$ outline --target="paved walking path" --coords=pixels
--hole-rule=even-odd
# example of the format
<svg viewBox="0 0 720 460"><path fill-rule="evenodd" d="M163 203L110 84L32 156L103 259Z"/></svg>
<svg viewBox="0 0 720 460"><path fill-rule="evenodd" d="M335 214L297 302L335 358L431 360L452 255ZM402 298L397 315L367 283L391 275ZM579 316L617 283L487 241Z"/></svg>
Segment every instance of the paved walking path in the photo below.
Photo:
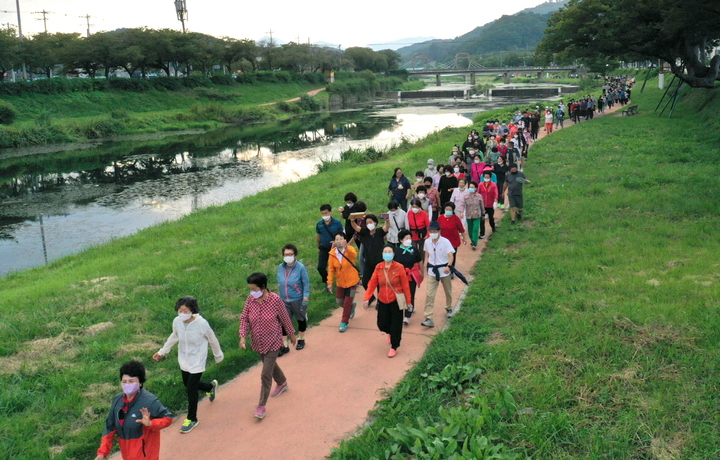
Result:
<svg viewBox="0 0 720 460"><path fill-rule="evenodd" d="M340 441L349 437L367 421L368 413L383 396L382 390L394 387L404 375L423 355L434 334L443 329L446 324L442 286L438 288L435 305L435 328L429 329L421 326L426 287L424 283L418 288L414 304L419 307L409 326L404 327L401 345L395 358L387 358L388 346L385 335L376 328L376 310L362 308L362 289L355 295L358 305L356 317L350 321L348 332L338 333L341 310L337 309L334 314L306 332L306 348L300 351L294 350L277 360L288 380L289 388L285 393L268 401L266 419L260 420L253 417L259 396L261 367L257 365L221 387L216 400L211 404L206 398L200 402L198 410L200 424L190 433L181 435L178 431L185 418L184 414L177 417L173 424L162 432L161 460L192 458L220 460L243 458L255 460L309 460L325 458ZM475 252L468 246L459 247L456 267L468 276L486 247L487 239L481 239ZM456 278L453 282L453 300L457 303L466 286ZM504 231L502 211L496 210L495 218L500 232ZM541 126L539 139L545 135ZM331 295L317 292L313 296Z"/></svg>

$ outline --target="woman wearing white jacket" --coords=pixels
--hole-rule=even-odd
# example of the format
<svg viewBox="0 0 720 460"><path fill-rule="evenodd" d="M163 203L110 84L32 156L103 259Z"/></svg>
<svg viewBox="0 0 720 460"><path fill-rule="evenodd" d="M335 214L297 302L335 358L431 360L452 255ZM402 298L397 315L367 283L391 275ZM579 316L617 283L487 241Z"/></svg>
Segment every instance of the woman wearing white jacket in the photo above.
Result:
<svg viewBox="0 0 720 460"><path fill-rule="evenodd" d="M209 383L201 381L202 374L205 370L208 352L208 344L212 348L215 360L218 364L223 360L224 356L215 334L206 320L200 316L197 299L191 296L186 296L177 301L175 307L178 315L173 321L173 331L162 348L153 357L154 361L158 361L168 354L174 345L178 342L178 361L181 369L183 382L187 390L188 402L188 415L180 430L181 433L189 433L198 423L197 417L198 391L204 391L209 396L211 403L215 398L218 385L217 379Z"/></svg>

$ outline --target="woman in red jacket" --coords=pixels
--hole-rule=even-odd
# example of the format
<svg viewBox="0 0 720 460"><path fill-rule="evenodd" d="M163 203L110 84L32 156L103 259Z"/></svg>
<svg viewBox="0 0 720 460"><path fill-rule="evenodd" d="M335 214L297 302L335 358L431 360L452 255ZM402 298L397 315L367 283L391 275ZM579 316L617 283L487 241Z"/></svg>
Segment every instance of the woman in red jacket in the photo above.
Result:
<svg viewBox="0 0 720 460"><path fill-rule="evenodd" d="M462 221L458 216L454 214L455 208L455 204L449 200L444 206L444 213L437 218L441 228L441 236L449 240L453 248L456 250L453 254L453 259L451 265L455 266L457 250L461 243L462 238L462 244L467 244L467 236Z"/></svg>
<svg viewBox="0 0 720 460"><path fill-rule="evenodd" d="M379 330L388 334L387 338L391 347L388 353L389 358L396 356L401 339L404 312L397 301L396 294L404 294L406 303L412 305L412 301L408 278L404 266L394 260L395 247L389 244L383 248L383 261L376 266L365 293L364 302L365 309L369 306L369 301L376 289L379 289L377 308L377 325Z"/></svg>
<svg viewBox="0 0 720 460"><path fill-rule="evenodd" d="M411 202L411 208L407 215L407 219L412 239L415 249L421 253L423 253L424 241L427 236L427 230L430 224L430 220L426 212L422 208L422 202L418 199L413 199Z"/></svg>

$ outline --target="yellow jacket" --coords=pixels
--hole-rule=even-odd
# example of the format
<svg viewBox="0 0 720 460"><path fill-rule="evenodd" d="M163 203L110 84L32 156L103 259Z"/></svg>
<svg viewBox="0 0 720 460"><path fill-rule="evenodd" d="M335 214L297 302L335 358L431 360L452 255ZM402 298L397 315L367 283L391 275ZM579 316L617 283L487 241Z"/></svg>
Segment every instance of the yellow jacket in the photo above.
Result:
<svg viewBox="0 0 720 460"><path fill-rule="evenodd" d="M357 285L360 281L358 270L354 267L357 267L357 250L352 246L348 245L342 257L338 261L337 248L333 247L329 253L328 266L328 275L327 284L332 284L334 279L336 279L336 286L343 288L349 288Z"/></svg>

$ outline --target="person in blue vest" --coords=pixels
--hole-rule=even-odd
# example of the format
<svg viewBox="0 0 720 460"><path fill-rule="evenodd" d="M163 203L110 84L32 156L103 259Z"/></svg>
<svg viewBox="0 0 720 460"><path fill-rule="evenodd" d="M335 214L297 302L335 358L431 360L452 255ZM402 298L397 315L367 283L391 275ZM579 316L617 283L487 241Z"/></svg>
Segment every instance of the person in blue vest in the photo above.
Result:
<svg viewBox="0 0 720 460"><path fill-rule="evenodd" d="M298 323L297 350L302 350L305 346L304 334L307 327L307 314L310 292L310 281L307 269L301 262L297 260L298 250L294 244L287 243L282 247L283 261L278 267L277 278L279 287L278 292L284 303L291 321L295 319ZM283 345L280 351L279 356L289 353L289 339L284 332Z"/></svg>

